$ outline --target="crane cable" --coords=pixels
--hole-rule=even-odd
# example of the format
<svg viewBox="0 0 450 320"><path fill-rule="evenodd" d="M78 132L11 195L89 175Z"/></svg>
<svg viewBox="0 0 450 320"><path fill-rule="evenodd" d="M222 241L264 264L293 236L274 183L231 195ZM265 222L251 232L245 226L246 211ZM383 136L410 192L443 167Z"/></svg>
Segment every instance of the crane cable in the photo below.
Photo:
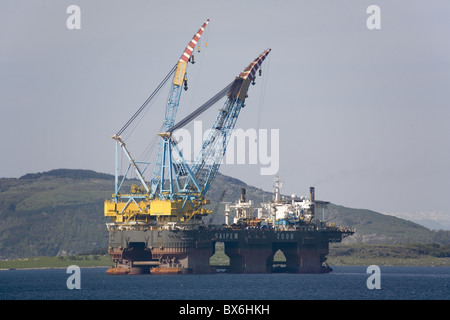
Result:
<svg viewBox="0 0 450 320"><path fill-rule="evenodd" d="M148 104L156 95L159 91L165 84L175 71L177 67L177 65L175 65L158 86L142 105L135 113L127 122L117 133L119 137L129 126L138 116L145 108Z"/></svg>
<svg viewBox="0 0 450 320"><path fill-rule="evenodd" d="M262 82L260 98L258 111L257 115L256 128L257 132L259 132L264 103L267 82L269 71L271 56L268 56L267 62L266 64L265 75Z"/></svg>
<svg viewBox="0 0 450 320"><path fill-rule="evenodd" d="M235 81L233 81L223 89L210 99L183 119L177 123L167 131L171 133L180 128L184 126L193 120L213 105L227 94L232 86L234 82Z"/></svg>

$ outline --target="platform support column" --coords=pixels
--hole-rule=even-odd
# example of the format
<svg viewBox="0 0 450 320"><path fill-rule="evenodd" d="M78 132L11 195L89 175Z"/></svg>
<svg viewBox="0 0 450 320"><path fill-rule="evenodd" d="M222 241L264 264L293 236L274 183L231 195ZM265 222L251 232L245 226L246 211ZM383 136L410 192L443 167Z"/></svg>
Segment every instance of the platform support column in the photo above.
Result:
<svg viewBox="0 0 450 320"><path fill-rule="evenodd" d="M225 243L225 253L230 259L230 272L235 273L266 273L270 272L272 267L274 254L271 246L263 245L255 245L241 246L239 247L232 243Z"/></svg>

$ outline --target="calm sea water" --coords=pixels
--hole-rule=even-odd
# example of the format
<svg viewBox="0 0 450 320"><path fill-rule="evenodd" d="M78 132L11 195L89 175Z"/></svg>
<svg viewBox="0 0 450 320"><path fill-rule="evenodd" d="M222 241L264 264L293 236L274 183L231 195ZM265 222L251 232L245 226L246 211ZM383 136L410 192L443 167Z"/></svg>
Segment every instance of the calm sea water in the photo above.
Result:
<svg viewBox="0 0 450 320"><path fill-rule="evenodd" d="M369 276L366 267L334 267L334 272L327 274L310 275L306 274L231 274L221 273L209 275L155 275L111 276L106 274L106 268L82 268L80 277L81 289L68 289L66 283L69 276L65 269L31 270L16 270L0 271L0 300L13 300L17 299L28 300L38 299L49 300L123 299L174 300L310 300L347 300L358 299L369 300L373 299L402 300L421 299L446 300L450 299L450 268L434 267L381 267L381 289L368 289L366 283Z"/></svg>

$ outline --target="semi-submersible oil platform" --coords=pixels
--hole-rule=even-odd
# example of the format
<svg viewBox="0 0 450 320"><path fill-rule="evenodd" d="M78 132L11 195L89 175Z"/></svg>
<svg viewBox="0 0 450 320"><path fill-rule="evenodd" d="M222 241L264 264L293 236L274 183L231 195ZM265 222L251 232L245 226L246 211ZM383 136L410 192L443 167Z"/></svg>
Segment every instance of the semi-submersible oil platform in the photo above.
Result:
<svg viewBox="0 0 450 320"><path fill-rule="evenodd" d="M110 274L133 274L150 273L154 274L205 273L216 272L210 265L210 258L215 252L215 242L224 242L224 251L230 260L228 271L238 273L268 273L274 270L273 262L275 253L280 249L286 257L285 271L300 273L319 273L331 271L326 262L330 242L339 242L354 231L318 221L314 213L317 205L312 188L310 198L299 201L295 199L287 200L281 199L277 182L273 201L262 206L256 216L251 201L246 201L244 192L236 205L226 205L224 225L211 225L203 218L213 212L204 207L211 202L205 196L215 179L240 112L244 106L250 84L254 82L257 72L261 75L261 65L272 49L267 49L252 62L226 87L181 121L175 123L176 116L182 91L187 88L187 65L194 62L194 49L200 50L199 41L209 22L208 18L194 36L175 65L155 90L122 129L112 136L116 143L116 158L115 191L111 200L105 200L104 214L113 221L106 224L109 234L109 253L115 265L106 272ZM143 176L150 162L135 161L120 136L146 107L169 79L172 79L162 130L158 133L159 143L151 180L147 181ZM187 163L172 134L175 130L184 126L225 96L225 101L198 155L192 164ZM132 184L130 191L123 192L127 174L133 170L141 185ZM119 176L119 155L122 150L130 162L125 175ZM231 208L236 211L233 222L229 221Z"/></svg>

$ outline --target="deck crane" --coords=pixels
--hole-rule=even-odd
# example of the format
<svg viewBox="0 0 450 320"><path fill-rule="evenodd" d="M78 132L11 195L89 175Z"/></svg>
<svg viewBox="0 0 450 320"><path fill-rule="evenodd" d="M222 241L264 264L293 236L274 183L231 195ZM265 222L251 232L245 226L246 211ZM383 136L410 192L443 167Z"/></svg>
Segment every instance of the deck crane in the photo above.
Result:
<svg viewBox="0 0 450 320"><path fill-rule="evenodd" d="M225 153L230 138L232 134L238 117L241 110L244 106L250 84L254 81L256 73L271 50L267 49L262 53L232 82L227 94L227 98L216 119L211 129L207 138L204 142L201 150L192 167L193 176L189 176L185 184L185 189L196 189L200 192L201 196L205 196L216 176Z"/></svg>
<svg viewBox="0 0 450 320"><path fill-rule="evenodd" d="M226 87L179 123L175 124L175 118L179 104L187 63L198 39L209 21L208 19L188 46L177 64L174 79L169 96L163 127L163 131L158 134L160 136L159 147L150 188L143 177L143 173L130 155L123 142L117 134L113 137L121 146L130 161L129 169L133 168L144 187L132 187L131 195L119 195L116 172L116 192L113 200L105 200L105 216L110 216L113 222L143 222L158 226L172 226L176 224L185 228L198 225L202 221L202 217L212 212L202 207L210 202L205 197L218 171L239 114L244 104L250 84L254 79L257 71L269 53L271 49L267 49L262 53L241 73ZM172 134L175 130L186 124L226 95L226 100L217 117L210 132L192 166L187 164ZM178 160L173 159L173 154L178 154Z"/></svg>
<svg viewBox="0 0 450 320"><path fill-rule="evenodd" d="M208 18L200 28L186 47L183 53L177 63L139 109L117 133L112 136L116 143L116 162L115 179L114 208L113 220L121 221L130 219L132 215L127 215L125 211L129 211L135 204L139 210L137 212L144 213L137 201L148 198L148 193L153 197L159 185L159 172L161 169L161 158L162 150L166 147L160 142L156 162L154 162L160 165L155 165L153 174L152 185L148 184L143 175L150 162L139 162L134 160L121 137L121 135L145 108L150 101L154 98L164 85L173 75L173 79L169 97L166 109L166 114L163 129L168 129L173 126L180 101L183 84L186 86L186 75L187 65L190 60L193 64L193 52L204 31L210 20ZM132 186L131 194L123 194L120 192L130 169L134 170L142 185L140 188L135 185ZM118 153L119 145L129 161L129 165L127 171L119 184L118 161ZM108 209L111 216L111 203L107 200L105 203L105 216ZM143 170L139 165L145 165ZM123 206L123 200L127 200Z"/></svg>
<svg viewBox="0 0 450 320"><path fill-rule="evenodd" d="M170 171L166 183L170 188L161 191L160 200L172 203L180 203L181 207L178 216L183 222L196 221L201 221L201 217L211 212L202 207L210 201L204 197L214 181L225 153L230 138L233 132L237 119L246 99L249 86L254 80L257 71L271 50L267 49L262 53L231 83L200 107L168 130L159 134L167 147L166 159L168 163L163 167ZM225 94L227 97L208 135L204 143L191 168L185 161L172 134L177 129L191 121L214 104ZM172 150L175 150L179 157L178 161L172 160ZM183 189L181 181L184 177L184 185ZM178 192L175 192L174 183Z"/></svg>
<svg viewBox="0 0 450 320"><path fill-rule="evenodd" d="M186 67L192 56L193 51L209 22L209 19L207 19L188 45L177 63L177 67L170 92L165 114L165 118L162 129L165 131L169 130L174 125L177 112L179 106L183 83L186 85ZM165 139L160 139L153 174L150 197L154 198L158 190L162 193L166 191L173 193L173 189L171 183L169 190L165 189L164 184L164 179L167 167L166 157L171 157L168 153L168 141Z"/></svg>

